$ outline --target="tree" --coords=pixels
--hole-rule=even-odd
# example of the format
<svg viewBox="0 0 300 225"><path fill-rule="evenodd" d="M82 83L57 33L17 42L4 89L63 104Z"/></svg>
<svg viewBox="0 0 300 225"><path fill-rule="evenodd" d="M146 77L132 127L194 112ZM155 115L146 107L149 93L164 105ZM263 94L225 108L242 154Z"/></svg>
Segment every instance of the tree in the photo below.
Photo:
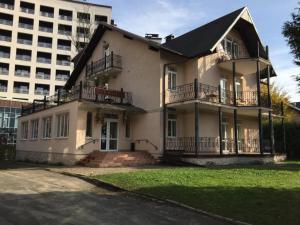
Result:
<svg viewBox="0 0 300 225"><path fill-rule="evenodd" d="M293 13L291 15L292 18L291 21L286 21L283 27L283 31L282 32L286 39L288 44L289 45L291 49L291 53L293 54L295 58L294 61L296 65L300 66L300 7L297 7ZM297 3L300 5L300 2Z"/></svg>

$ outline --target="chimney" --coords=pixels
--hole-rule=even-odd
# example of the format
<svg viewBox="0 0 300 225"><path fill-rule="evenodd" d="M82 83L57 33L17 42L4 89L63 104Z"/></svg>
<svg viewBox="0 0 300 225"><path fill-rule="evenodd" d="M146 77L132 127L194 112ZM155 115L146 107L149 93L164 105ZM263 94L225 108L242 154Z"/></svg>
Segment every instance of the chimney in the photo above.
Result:
<svg viewBox="0 0 300 225"><path fill-rule="evenodd" d="M145 38L155 42L161 44L162 40L163 39L159 37L159 34L145 34Z"/></svg>
<svg viewBox="0 0 300 225"><path fill-rule="evenodd" d="M169 35L165 37L166 43L170 41L176 37L172 34Z"/></svg>

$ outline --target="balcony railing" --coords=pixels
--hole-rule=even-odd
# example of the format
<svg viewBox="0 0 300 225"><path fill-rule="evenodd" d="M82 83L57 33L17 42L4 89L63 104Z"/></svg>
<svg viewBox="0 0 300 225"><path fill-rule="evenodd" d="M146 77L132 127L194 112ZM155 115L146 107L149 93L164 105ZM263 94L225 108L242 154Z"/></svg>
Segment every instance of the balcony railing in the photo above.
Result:
<svg viewBox="0 0 300 225"><path fill-rule="evenodd" d="M56 75L56 80L59 81L67 81L69 78L69 76L67 75Z"/></svg>
<svg viewBox="0 0 300 225"><path fill-rule="evenodd" d="M50 78L50 74L41 73L37 73L36 76L37 79L42 79L49 80Z"/></svg>
<svg viewBox="0 0 300 225"><path fill-rule="evenodd" d="M50 43L42 42L38 42L38 46L41 47L48 48L52 48L52 44Z"/></svg>
<svg viewBox="0 0 300 225"><path fill-rule="evenodd" d="M183 154L220 154L220 137L198 137L197 148L196 145L195 137L176 137L174 138L166 138L166 150L169 151L179 152ZM238 154L260 154L259 146L257 139L238 139L237 142ZM236 154L235 143L234 139L222 139L221 143L222 143L223 154Z"/></svg>
<svg viewBox="0 0 300 225"><path fill-rule="evenodd" d="M12 26L13 25L13 21L12 20L0 19L0 24L2 24Z"/></svg>
<svg viewBox="0 0 300 225"><path fill-rule="evenodd" d="M32 45L32 40L30 40L18 38L17 41L19 44Z"/></svg>
<svg viewBox="0 0 300 225"><path fill-rule="evenodd" d="M166 90L166 104L177 103L189 101L194 100L199 100L204 102L217 103L229 105L234 105L234 94L232 91L226 90L220 88L197 82L186 84L177 86L173 89ZM258 106L258 91L237 91L236 94L236 106ZM265 93L261 93L261 105L268 108L268 99Z"/></svg>
<svg viewBox="0 0 300 225"><path fill-rule="evenodd" d="M43 27L40 26L39 29L39 31L44 32L52 33L53 32L53 28Z"/></svg>
<svg viewBox="0 0 300 225"><path fill-rule="evenodd" d="M11 37L2 35L0 35L0 41L12 42L11 41Z"/></svg>
<svg viewBox="0 0 300 225"><path fill-rule="evenodd" d="M72 16L60 15L59 16L59 17L61 20L72 21Z"/></svg>
<svg viewBox="0 0 300 225"><path fill-rule="evenodd" d="M38 57L37 60L37 62L47 64L51 64L51 59L40 57Z"/></svg>
<svg viewBox="0 0 300 225"><path fill-rule="evenodd" d="M54 17L54 14L53 13L41 11L40 14L42 16L52 18Z"/></svg>
<svg viewBox="0 0 300 225"><path fill-rule="evenodd" d="M85 88L84 89L82 85L74 87L69 91L61 90L56 94L47 98L45 102L41 102L40 104L35 104L35 102L22 109L22 115L30 114L30 113L45 109L69 102L75 100L84 99L82 100L90 101L96 103L108 104L117 105L132 105L132 95L130 92L126 92L122 90L114 90L96 87L91 87Z"/></svg>
<svg viewBox="0 0 300 225"><path fill-rule="evenodd" d="M57 65L70 66L70 61L66 60L57 60Z"/></svg>
<svg viewBox="0 0 300 225"><path fill-rule="evenodd" d="M20 11L26 13L30 14L34 14L34 9L27 8L23 7L19 8L22 10Z"/></svg>
<svg viewBox="0 0 300 225"><path fill-rule="evenodd" d="M9 73L10 72L6 69L1 69L0 67L0 75L8 75Z"/></svg>
<svg viewBox="0 0 300 225"><path fill-rule="evenodd" d="M31 56L25 55L16 55L16 59L19 60L27 61L31 61Z"/></svg>
<svg viewBox="0 0 300 225"><path fill-rule="evenodd" d="M49 90L42 90L36 89L35 91L35 95L49 95Z"/></svg>
<svg viewBox="0 0 300 225"><path fill-rule="evenodd" d="M57 48L61 50L70 51L71 50L71 46L62 45L58 45Z"/></svg>
<svg viewBox="0 0 300 225"><path fill-rule="evenodd" d="M5 86L0 86L0 92L7 92L7 87Z"/></svg>
<svg viewBox="0 0 300 225"><path fill-rule="evenodd" d="M111 54L97 61L91 63L86 66L86 73L87 77L93 76L99 74L99 75L106 72L108 73L110 72L114 73L115 72L120 72L122 69L122 60L121 56L117 55L112 52Z"/></svg>
<svg viewBox="0 0 300 225"><path fill-rule="evenodd" d="M10 54L5 52L0 52L0 58L10 58Z"/></svg>
<svg viewBox="0 0 300 225"><path fill-rule="evenodd" d="M23 28L32 30L33 29L33 25L32 24L22 23L20 21L19 26L21 28Z"/></svg>
<svg viewBox="0 0 300 225"><path fill-rule="evenodd" d="M72 35L72 31L60 30L58 30L58 33L62 35L71 36Z"/></svg>
<svg viewBox="0 0 300 225"><path fill-rule="evenodd" d="M27 88L21 88L15 87L14 89L14 93L27 94L29 93L29 89Z"/></svg>
<svg viewBox="0 0 300 225"><path fill-rule="evenodd" d="M15 76L24 77L29 77L30 76L30 72L26 71L15 71Z"/></svg>
<svg viewBox="0 0 300 225"><path fill-rule="evenodd" d="M5 3L0 3L0 8L3 8L13 10L14 9L14 5Z"/></svg>

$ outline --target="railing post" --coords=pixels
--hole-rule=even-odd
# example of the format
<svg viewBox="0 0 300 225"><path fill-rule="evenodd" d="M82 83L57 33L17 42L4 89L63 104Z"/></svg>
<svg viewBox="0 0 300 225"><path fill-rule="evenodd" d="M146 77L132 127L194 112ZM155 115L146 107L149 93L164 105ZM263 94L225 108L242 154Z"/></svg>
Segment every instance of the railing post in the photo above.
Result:
<svg viewBox="0 0 300 225"><path fill-rule="evenodd" d="M60 104L61 92L61 91L62 90L58 89L57 94L57 106L61 105Z"/></svg>
<svg viewBox="0 0 300 225"><path fill-rule="evenodd" d="M123 104L124 96L124 92L122 87L121 90L121 94L120 103Z"/></svg>
<svg viewBox="0 0 300 225"><path fill-rule="evenodd" d="M269 126L270 142L271 154L274 154L275 153L274 144L274 133L273 118L271 110L269 113Z"/></svg>
<svg viewBox="0 0 300 225"><path fill-rule="evenodd" d="M43 104L43 108L46 109L46 102L47 100L45 95L44 97Z"/></svg>
<svg viewBox="0 0 300 225"><path fill-rule="evenodd" d="M196 102L194 105L195 109L194 107L195 125L195 144L194 142L195 146L195 155L198 156L199 146L200 143L199 142L200 137L199 132L199 103Z"/></svg>
<svg viewBox="0 0 300 225"><path fill-rule="evenodd" d="M267 67L267 84L268 104L269 108L272 108L272 101L270 87L270 76L271 70L270 72L271 68L269 64Z"/></svg>
<svg viewBox="0 0 300 225"><path fill-rule="evenodd" d="M194 98L197 99L198 99L199 88L198 79L196 79L198 78L194 79Z"/></svg>
<svg viewBox="0 0 300 225"><path fill-rule="evenodd" d="M162 97L163 115L163 132L162 130L163 136L163 154L165 154L166 148L166 128L167 113L166 98L166 86L165 82L166 76L167 64L164 64L163 68L162 85Z"/></svg>
<svg viewBox="0 0 300 225"><path fill-rule="evenodd" d="M223 147L222 142L223 138L222 135L223 137L222 132L222 126L223 114L222 109L223 108L219 107L219 140L220 138L219 142L220 146L219 145L220 151L220 155L223 155Z"/></svg>
<svg viewBox="0 0 300 225"><path fill-rule="evenodd" d="M114 66L113 64L115 63L113 63L114 59L114 52L112 50L111 55L111 68L115 67Z"/></svg>
<svg viewBox="0 0 300 225"><path fill-rule="evenodd" d="M257 78L257 96L258 106L261 107L261 88L260 81L261 83L260 72L260 63L258 58L256 63L257 65L257 70L256 74L257 72L256 76L257 74L256 80Z"/></svg>
<svg viewBox="0 0 300 225"><path fill-rule="evenodd" d="M262 156L264 153L264 147L263 138L263 134L262 119L262 110L260 109L258 110L259 128L259 138L260 152Z"/></svg>
<svg viewBox="0 0 300 225"><path fill-rule="evenodd" d="M239 151L238 146L238 137L237 122L237 109L234 109L234 140L235 152L237 156L239 154L238 149Z"/></svg>
<svg viewBox="0 0 300 225"><path fill-rule="evenodd" d="M81 81L80 80L79 91L79 99L82 99L83 86L83 82Z"/></svg>

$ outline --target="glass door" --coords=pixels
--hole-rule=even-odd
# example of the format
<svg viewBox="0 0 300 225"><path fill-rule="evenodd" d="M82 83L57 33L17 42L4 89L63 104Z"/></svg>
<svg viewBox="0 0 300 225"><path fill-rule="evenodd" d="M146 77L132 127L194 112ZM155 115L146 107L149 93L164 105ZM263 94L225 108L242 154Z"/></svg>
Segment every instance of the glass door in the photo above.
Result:
<svg viewBox="0 0 300 225"><path fill-rule="evenodd" d="M223 122L222 125L222 130L221 128L222 134L222 146L223 144L222 149L225 151L229 151L228 140L228 135L227 131L228 125L226 122Z"/></svg>
<svg viewBox="0 0 300 225"><path fill-rule="evenodd" d="M226 103L227 99L227 80L225 79L221 79L220 81L221 97L221 101L224 105Z"/></svg>
<svg viewBox="0 0 300 225"><path fill-rule="evenodd" d="M112 120L106 119L102 125L101 132L101 150L104 151L117 151L118 149L118 123L116 120Z"/></svg>

